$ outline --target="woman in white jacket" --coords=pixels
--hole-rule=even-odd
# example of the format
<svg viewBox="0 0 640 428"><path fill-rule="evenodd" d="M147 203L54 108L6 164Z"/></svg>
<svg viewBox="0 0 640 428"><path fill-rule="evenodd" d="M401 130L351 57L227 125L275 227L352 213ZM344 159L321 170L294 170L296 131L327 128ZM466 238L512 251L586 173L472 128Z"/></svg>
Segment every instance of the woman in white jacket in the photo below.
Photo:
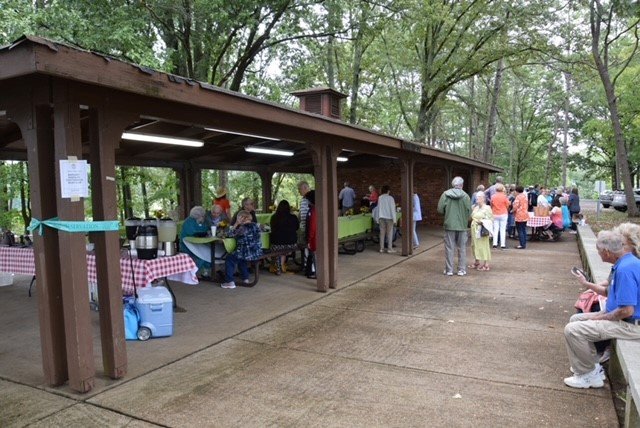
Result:
<svg viewBox="0 0 640 428"><path fill-rule="evenodd" d="M413 208L412 228L413 242L413 248L415 249L419 247L419 241L418 236L416 230L417 222L422 221L422 216L421 211L420 200L416 190L414 187L413 198L413 204L412 202Z"/></svg>
<svg viewBox="0 0 640 428"><path fill-rule="evenodd" d="M394 225L396 222L396 211L395 200L390 194L390 189L388 185L384 185L381 189L381 193L378 200L377 212L378 216L378 221L380 229L379 239L380 243L380 253L385 252L385 237L387 237L387 253L396 253L392 246L393 240Z"/></svg>

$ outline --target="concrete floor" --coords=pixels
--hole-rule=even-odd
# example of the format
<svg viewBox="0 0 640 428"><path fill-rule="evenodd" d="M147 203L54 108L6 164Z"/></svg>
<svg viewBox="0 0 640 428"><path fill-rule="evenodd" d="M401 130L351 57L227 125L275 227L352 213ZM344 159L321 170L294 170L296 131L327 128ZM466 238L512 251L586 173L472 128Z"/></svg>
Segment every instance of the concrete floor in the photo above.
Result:
<svg viewBox="0 0 640 428"><path fill-rule="evenodd" d="M124 380L112 381L99 374L93 392L81 396L65 387L51 389L42 385L36 297L27 298L28 277L21 277L14 286L0 288L0 426L296 426L618 426L608 383L603 389L582 391L565 387L561 379L569 375L562 331L580 289L569 273L569 267L580 264L574 235L565 234L559 243L531 243L526 250L494 251L491 272L471 272L466 277L443 277L443 252L440 230L421 229L421 249L412 257L378 253L371 243L363 253L339 256L340 288L325 294L316 292L314 281L292 274L277 277L265 272L256 288L226 290L207 282L197 286L173 285L179 304L188 311L175 314L174 337L127 343L129 373ZM101 364L97 317L94 313L96 368Z"/></svg>

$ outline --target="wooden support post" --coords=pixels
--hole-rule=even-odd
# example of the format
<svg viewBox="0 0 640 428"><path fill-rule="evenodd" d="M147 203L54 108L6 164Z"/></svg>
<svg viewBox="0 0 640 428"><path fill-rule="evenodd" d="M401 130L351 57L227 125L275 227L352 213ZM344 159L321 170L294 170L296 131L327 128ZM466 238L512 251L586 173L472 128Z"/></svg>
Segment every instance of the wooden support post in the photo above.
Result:
<svg viewBox="0 0 640 428"><path fill-rule="evenodd" d="M85 235L76 233L58 232L60 266L66 267L61 269L62 293L64 316L69 384L72 389L82 393L90 391L93 387L95 374L92 333L88 293ZM84 208L82 199L75 201L61 197L60 160L67 160L69 156L75 156L79 159L82 155L79 104L70 99L70 90L67 84L53 81L54 118L55 176L58 218L64 221L84 221Z"/></svg>
<svg viewBox="0 0 640 428"><path fill-rule="evenodd" d="M122 310L122 293L119 249L120 251L119 232L97 232L90 234L95 245L102 354L104 373L115 379L123 377L127 371L127 359ZM123 129L131 120L115 117L115 113L108 114L104 107L89 109L89 129L92 199L93 217L95 221L116 220L118 215L115 161L115 154Z"/></svg>
<svg viewBox="0 0 640 428"><path fill-rule="evenodd" d="M42 360L45 383L50 386L58 386L64 384L68 378L65 334L60 273L58 238L57 233L50 230L43 236L36 232L33 234L35 267L37 280L37 292ZM19 126L27 148L32 218L40 220L57 217L55 179L52 111L47 100L31 102L28 94L21 94L20 98L16 98L16 110L9 110L8 114ZM32 87L33 93L48 94L49 90L45 84Z"/></svg>
<svg viewBox="0 0 640 428"><path fill-rule="evenodd" d="M269 171L259 171L259 175L261 179L262 185L262 212L268 212L268 207L273 203L272 196L272 186L273 172Z"/></svg>
<svg viewBox="0 0 640 428"><path fill-rule="evenodd" d="M194 167L190 162L185 162L183 168L180 170L175 170L178 176L179 186L179 206L181 218L184 219L188 218L191 208L196 205L203 205L202 194L202 169L198 167ZM206 209L210 208L210 201L206 201L204 207Z"/></svg>
<svg viewBox="0 0 640 428"><path fill-rule="evenodd" d="M405 256L412 254L413 250L412 239L413 197L413 181L415 160L411 159L402 159L401 176L401 192L402 196L401 209L402 213L401 228L403 238L402 241L402 255Z"/></svg>
<svg viewBox="0 0 640 428"><path fill-rule="evenodd" d="M337 199L337 163L336 158L338 151L330 145L320 144L313 148L314 168L316 187L317 240L316 262L317 290L325 293L328 288L337 288L337 258L338 250L337 227L338 206Z"/></svg>

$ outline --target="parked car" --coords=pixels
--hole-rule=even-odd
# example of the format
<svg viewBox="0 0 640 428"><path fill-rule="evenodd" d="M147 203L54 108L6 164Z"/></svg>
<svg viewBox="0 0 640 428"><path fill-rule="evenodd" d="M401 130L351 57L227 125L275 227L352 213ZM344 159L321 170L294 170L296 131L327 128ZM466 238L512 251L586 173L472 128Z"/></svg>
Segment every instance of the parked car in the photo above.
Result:
<svg viewBox="0 0 640 428"><path fill-rule="evenodd" d="M627 206L626 197L623 191L614 193L611 205L613 208L619 211L624 212L627 210ZM636 205L640 209L640 189L634 189L634 194Z"/></svg>
<svg viewBox="0 0 640 428"><path fill-rule="evenodd" d="M599 201L602 205L605 208L609 208L611 205L614 195L614 191L610 190L606 190L599 194Z"/></svg>

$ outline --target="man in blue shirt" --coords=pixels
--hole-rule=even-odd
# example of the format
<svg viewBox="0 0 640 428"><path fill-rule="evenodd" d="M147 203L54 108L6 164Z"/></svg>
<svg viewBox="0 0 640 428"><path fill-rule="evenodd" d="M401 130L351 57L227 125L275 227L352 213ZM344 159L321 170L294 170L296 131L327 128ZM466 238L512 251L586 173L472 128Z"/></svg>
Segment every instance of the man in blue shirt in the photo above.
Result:
<svg viewBox="0 0 640 428"><path fill-rule="evenodd" d="M573 376L564 379L565 385L576 388L598 388L604 386L604 374L597 360L597 355L594 342L613 338L634 340L640 338L640 260L633 255L630 248L625 245L625 240L620 233L612 231L603 231L598 234L596 246L602 261L613 264L609 280L597 284L589 282L580 272L574 273L581 284L601 295L607 296L606 310L601 312L575 314L571 318L564 331Z"/></svg>
<svg viewBox="0 0 640 428"><path fill-rule="evenodd" d="M345 182L343 189L339 193L338 197L342 204L341 214L344 215L348 210L353 208L355 203L356 195L354 190L349 186L349 182Z"/></svg>

